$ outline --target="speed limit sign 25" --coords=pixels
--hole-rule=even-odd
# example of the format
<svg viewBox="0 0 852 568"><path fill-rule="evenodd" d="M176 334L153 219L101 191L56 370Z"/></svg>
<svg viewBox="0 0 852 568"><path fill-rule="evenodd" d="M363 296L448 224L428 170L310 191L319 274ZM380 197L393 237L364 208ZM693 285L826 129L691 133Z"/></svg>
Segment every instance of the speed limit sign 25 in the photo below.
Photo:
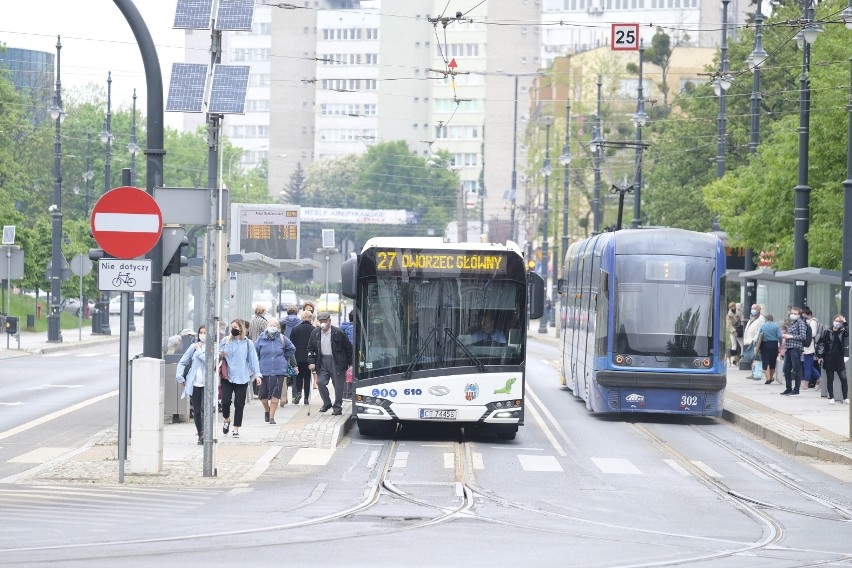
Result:
<svg viewBox="0 0 852 568"><path fill-rule="evenodd" d="M617 23L612 25L611 46L611 50L627 51L639 49L639 23Z"/></svg>

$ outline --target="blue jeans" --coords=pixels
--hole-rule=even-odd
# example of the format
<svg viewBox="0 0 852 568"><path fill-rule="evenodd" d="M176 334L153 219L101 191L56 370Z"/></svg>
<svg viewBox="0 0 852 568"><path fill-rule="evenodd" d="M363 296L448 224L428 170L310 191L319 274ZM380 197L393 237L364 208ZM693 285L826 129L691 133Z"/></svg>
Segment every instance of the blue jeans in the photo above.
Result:
<svg viewBox="0 0 852 568"><path fill-rule="evenodd" d="M807 379L809 388L814 388L822 373L818 373L814 365L814 354L803 354L803 367L804 379Z"/></svg>
<svg viewBox="0 0 852 568"><path fill-rule="evenodd" d="M802 353L801 349L793 348L787 348L784 359L784 366L783 370L786 386L786 391L799 392L802 379L802 363L801 361ZM791 388L794 380L795 388Z"/></svg>

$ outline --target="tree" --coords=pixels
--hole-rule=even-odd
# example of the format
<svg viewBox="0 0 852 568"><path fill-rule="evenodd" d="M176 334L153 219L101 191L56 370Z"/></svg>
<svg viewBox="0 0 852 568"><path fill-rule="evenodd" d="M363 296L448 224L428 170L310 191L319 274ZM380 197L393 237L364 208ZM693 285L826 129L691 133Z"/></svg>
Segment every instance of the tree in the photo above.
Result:
<svg viewBox="0 0 852 568"><path fill-rule="evenodd" d="M306 181L305 173L299 161L295 170L291 175L287 185L283 191L282 199L285 203L298 204L302 203L305 199Z"/></svg>

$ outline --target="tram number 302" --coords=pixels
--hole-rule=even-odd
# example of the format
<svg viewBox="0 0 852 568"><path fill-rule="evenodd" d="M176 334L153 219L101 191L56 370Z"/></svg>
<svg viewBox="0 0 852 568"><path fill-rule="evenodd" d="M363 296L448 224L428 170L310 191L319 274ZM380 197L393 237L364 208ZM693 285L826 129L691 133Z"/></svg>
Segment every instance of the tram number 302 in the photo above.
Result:
<svg viewBox="0 0 852 568"><path fill-rule="evenodd" d="M681 395L681 406L685 407L689 407L694 406L698 404L698 397L693 395Z"/></svg>

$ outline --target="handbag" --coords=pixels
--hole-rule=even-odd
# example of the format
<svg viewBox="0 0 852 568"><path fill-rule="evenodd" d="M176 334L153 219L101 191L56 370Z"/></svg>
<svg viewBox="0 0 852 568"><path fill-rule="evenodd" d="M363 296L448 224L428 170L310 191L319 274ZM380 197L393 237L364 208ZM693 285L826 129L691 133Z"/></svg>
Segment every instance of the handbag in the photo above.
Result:
<svg viewBox="0 0 852 568"><path fill-rule="evenodd" d="M229 370L227 361L223 356L220 360L218 372L220 379L225 380L229 380Z"/></svg>
<svg viewBox="0 0 852 568"><path fill-rule="evenodd" d="M741 360L748 363L754 360L755 356L754 344L748 344L743 350Z"/></svg>
<svg viewBox="0 0 852 568"><path fill-rule="evenodd" d="M752 379L759 380L763 378L763 366L761 360L757 360L754 365L752 369Z"/></svg>
<svg viewBox="0 0 852 568"><path fill-rule="evenodd" d="M348 367L345 374L345 382L348 383L352 383L353 381L353 374L352 367Z"/></svg>
<svg viewBox="0 0 852 568"><path fill-rule="evenodd" d="M744 334L744 327L742 323L738 323L733 327L735 327L735 331L736 335L738 338L742 338Z"/></svg>

